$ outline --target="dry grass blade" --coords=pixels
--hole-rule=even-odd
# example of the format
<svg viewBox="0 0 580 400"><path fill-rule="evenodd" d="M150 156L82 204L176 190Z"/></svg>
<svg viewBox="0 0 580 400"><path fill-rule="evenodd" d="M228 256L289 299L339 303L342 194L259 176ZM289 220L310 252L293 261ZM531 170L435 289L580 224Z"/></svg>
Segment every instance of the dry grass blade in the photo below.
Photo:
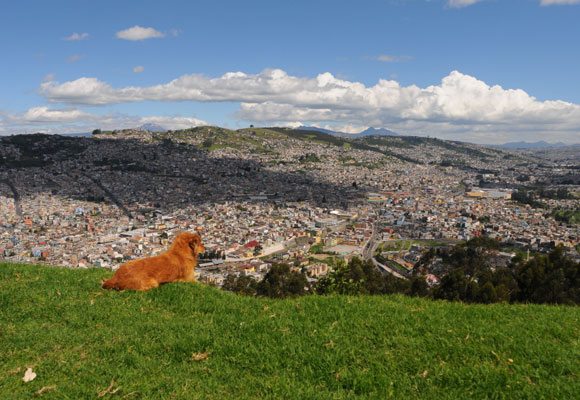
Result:
<svg viewBox="0 0 580 400"><path fill-rule="evenodd" d="M114 380L112 380L109 386L106 390L99 392L97 398L101 398L110 393L110 394L114 394L120 390L120 387L117 387L117 388L113 390L114 384L115 384Z"/></svg>
<svg viewBox="0 0 580 400"><path fill-rule="evenodd" d="M203 353L193 353L191 359L191 360L196 361L198 361L206 359L209 357L210 353L211 352L207 351Z"/></svg>
<svg viewBox="0 0 580 400"><path fill-rule="evenodd" d="M57 387L54 385L52 386L47 386L43 387L35 393L38 395L42 395L44 392L55 389Z"/></svg>

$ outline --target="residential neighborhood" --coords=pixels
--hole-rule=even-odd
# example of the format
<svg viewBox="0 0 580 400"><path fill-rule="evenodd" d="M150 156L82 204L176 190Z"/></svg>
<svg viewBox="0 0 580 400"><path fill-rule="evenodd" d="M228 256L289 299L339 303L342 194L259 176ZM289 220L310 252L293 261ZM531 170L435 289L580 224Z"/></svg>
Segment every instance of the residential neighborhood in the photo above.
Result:
<svg viewBox="0 0 580 400"><path fill-rule="evenodd" d="M382 254L408 273L431 242L452 243L484 235L523 251L542 252L562 244L572 256L578 258L580 225L559 222L550 215L550 209L580 209L580 197L544 200L550 208L539 208L510 199L525 174L526 179L537 183L552 179L555 170L563 176L577 171L567 164L550 170L533 156L477 146L427 140L413 146L393 137L370 149L279 136L279 132L240 131L237 137L222 138L218 127L188 135L171 133L157 142L152 132L135 130L115 132L88 138L64 138L48 135L30 135L24 144L5 137L0 148L0 259L12 262L39 263L72 268L101 267L115 269L128 260L155 255L165 250L179 231L199 232L206 250L196 271L199 280L220 286L229 274L248 275L259 281L274 262L287 262L314 280L327 273L337 259L361 257L372 236L382 244L409 241L404 248ZM578 186L568 185L570 193L578 192ZM32 157L38 165L24 165ZM436 281L436 270L427 278ZM213 148L205 149L210 137Z"/></svg>

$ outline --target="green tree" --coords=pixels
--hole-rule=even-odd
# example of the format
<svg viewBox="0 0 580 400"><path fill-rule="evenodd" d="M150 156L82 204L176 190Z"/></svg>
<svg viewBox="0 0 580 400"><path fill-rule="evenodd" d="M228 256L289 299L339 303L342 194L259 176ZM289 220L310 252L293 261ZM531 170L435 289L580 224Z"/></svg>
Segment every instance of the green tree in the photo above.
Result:
<svg viewBox="0 0 580 400"><path fill-rule="evenodd" d="M252 278L246 275L242 275L238 277L230 273L227 277L222 287L225 290L233 292L239 294L249 296L255 296L257 292L256 288L258 283Z"/></svg>
<svg viewBox="0 0 580 400"><path fill-rule="evenodd" d="M273 264L269 271L256 287L258 295L262 296L275 298L296 297L306 295L312 290L305 274L296 271L292 271L289 265L285 264Z"/></svg>
<svg viewBox="0 0 580 400"><path fill-rule="evenodd" d="M421 274L417 274L411 278L410 287L410 295L417 297L427 297L430 291L425 276Z"/></svg>
<svg viewBox="0 0 580 400"><path fill-rule="evenodd" d="M449 273L443 276L439 285L434 292L434 298L455 301L464 301L467 297L469 280L466 276L464 270L461 268L455 268Z"/></svg>
<svg viewBox="0 0 580 400"><path fill-rule="evenodd" d="M364 280L363 278L364 274L360 264L360 260L353 258L348 264L342 261L337 264L327 275L319 280L317 287L318 294L328 294L332 293L348 295L354 295L359 294Z"/></svg>
<svg viewBox="0 0 580 400"><path fill-rule="evenodd" d="M537 255L526 263L522 260L512 266L519 289L516 299L523 302L546 303L573 304L580 304L580 263L577 263L566 255L562 247L557 247L547 255Z"/></svg>
<svg viewBox="0 0 580 400"><path fill-rule="evenodd" d="M479 302L487 304L494 303L498 301L498 298L496 290L492 282L489 281L479 289L478 298Z"/></svg>

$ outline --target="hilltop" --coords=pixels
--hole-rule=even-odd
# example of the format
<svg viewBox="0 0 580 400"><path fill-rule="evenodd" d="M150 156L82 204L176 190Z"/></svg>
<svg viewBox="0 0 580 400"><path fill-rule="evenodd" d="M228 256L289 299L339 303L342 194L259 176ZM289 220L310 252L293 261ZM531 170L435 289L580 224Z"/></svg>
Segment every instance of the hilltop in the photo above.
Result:
<svg viewBox="0 0 580 400"><path fill-rule="evenodd" d="M508 152L492 147L462 142L415 136L398 136L394 132L370 128L356 135L348 135L313 127L286 128L274 127L254 127L235 130L212 126L202 126L183 130L156 132L140 129L134 129L104 132L96 137L127 139L139 139L148 143L166 140L196 145L206 150L230 149L236 151L276 155L275 146L285 143L290 148L302 143L374 152L396 160L418 164L438 164L445 162L455 166L478 169L483 162L486 168L490 168L506 157L514 157Z"/></svg>
<svg viewBox="0 0 580 400"><path fill-rule="evenodd" d="M97 283L111 272L100 269L80 270L0 263L0 355L0 398L38 398L35 393L41 390L43 398L96 398L100 392L104 397L163 399L168 398L212 398L216 399L281 398L309 399L348 398L511 398L574 398L580 390L579 307L571 307L504 304L485 306L430 301L396 296L313 296L284 300L241 297L198 284L170 284L146 293L103 291ZM22 377L29 366L38 376L33 382L23 383Z"/></svg>

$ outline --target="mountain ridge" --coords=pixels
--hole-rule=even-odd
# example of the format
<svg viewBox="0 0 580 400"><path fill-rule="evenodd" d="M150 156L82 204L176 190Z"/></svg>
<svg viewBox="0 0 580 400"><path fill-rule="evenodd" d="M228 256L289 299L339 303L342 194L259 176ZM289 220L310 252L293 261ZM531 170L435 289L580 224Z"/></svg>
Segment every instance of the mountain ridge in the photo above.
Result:
<svg viewBox="0 0 580 400"><path fill-rule="evenodd" d="M542 148L559 147L563 147L572 146L575 144L567 144L560 142L555 143L551 143L544 141L530 142L522 141L517 142L509 142L499 145L494 146L506 149L535 149Z"/></svg>

